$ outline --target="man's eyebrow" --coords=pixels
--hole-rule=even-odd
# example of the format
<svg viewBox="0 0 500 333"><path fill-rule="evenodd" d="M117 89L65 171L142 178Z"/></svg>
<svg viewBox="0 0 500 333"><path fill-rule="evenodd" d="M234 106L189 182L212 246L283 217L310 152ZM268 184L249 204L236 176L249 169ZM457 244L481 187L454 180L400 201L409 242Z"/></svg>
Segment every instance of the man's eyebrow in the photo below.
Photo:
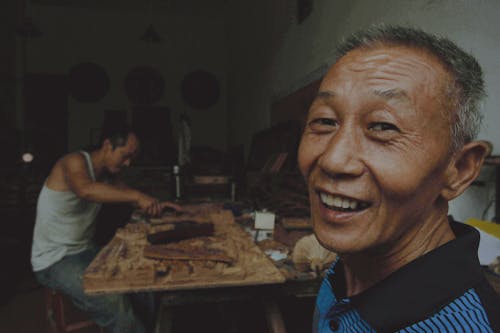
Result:
<svg viewBox="0 0 500 333"><path fill-rule="evenodd" d="M386 90L373 90L374 94L387 100L394 99L406 101L409 101L410 99L408 95L405 90L399 89L388 89Z"/></svg>
<svg viewBox="0 0 500 333"><path fill-rule="evenodd" d="M381 97L386 100L393 100L410 101L410 98L405 90L396 88L392 89L380 90L376 89L372 92L377 96ZM319 91L316 96L316 99L326 100L332 98L336 96L335 92L331 91Z"/></svg>

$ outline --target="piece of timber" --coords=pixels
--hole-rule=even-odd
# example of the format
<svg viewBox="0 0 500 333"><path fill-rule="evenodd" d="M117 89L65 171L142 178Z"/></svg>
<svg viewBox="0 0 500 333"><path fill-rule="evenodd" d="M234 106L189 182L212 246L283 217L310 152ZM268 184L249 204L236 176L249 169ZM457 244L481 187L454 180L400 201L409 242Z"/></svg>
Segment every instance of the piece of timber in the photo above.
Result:
<svg viewBox="0 0 500 333"><path fill-rule="evenodd" d="M171 242L175 242L180 240L197 237L213 235L214 231L214 225L211 223L199 223L192 221L181 221L183 222L176 223L172 229L149 234L147 236L147 240L152 244L162 244Z"/></svg>
<svg viewBox="0 0 500 333"><path fill-rule="evenodd" d="M183 223L182 222L187 220L201 223L206 222L211 222L205 218L207 217L200 216L196 214L190 213L182 213L180 214L164 214L163 216L156 218L148 218L147 220L150 224L154 225L169 224Z"/></svg>
<svg viewBox="0 0 500 333"><path fill-rule="evenodd" d="M279 220L279 221L286 230L293 230L297 229L301 230L312 230L312 225L310 219L311 218L284 217Z"/></svg>
<svg viewBox="0 0 500 333"><path fill-rule="evenodd" d="M223 262L225 263L232 264L234 260L230 257L226 255L223 251L215 249L192 249L190 250L174 248L168 248L164 246L158 245L145 246L143 253L144 257L156 259L183 260L203 260Z"/></svg>

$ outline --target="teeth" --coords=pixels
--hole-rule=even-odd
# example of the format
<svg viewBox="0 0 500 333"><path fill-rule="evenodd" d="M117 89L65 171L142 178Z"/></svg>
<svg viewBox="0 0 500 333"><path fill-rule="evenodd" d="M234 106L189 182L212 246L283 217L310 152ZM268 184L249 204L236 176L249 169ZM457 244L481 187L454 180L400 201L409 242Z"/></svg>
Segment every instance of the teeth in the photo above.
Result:
<svg viewBox="0 0 500 333"><path fill-rule="evenodd" d="M325 193L320 193L320 198L323 203L328 206L341 209L346 209L355 210L359 207L360 209L366 205L362 203L355 200L353 200L337 196L333 196Z"/></svg>
<svg viewBox="0 0 500 333"><path fill-rule="evenodd" d="M351 199L350 208L354 210L357 208L358 204L356 201L352 200Z"/></svg>
<svg viewBox="0 0 500 333"><path fill-rule="evenodd" d="M326 197L322 196L321 199L325 204L330 205L333 203L329 201L334 200L330 197Z"/></svg>

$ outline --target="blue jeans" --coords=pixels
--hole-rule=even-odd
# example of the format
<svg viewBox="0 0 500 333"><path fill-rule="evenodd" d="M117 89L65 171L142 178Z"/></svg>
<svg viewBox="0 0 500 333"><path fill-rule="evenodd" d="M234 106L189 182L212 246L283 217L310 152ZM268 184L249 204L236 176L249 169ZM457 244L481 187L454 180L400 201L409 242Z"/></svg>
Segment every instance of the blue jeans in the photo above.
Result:
<svg viewBox="0 0 500 333"><path fill-rule="evenodd" d="M105 328L109 333L142 333L146 332L146 325L150 330L154 325L154 302L152 294L121 294L87 295L83 290L82 279L84 271L96 255L98 251L97 246L77 254L66 256L62 260L43 270L35 272L35 275L40 284L61 292L69 296L77 307L88 313L89 317L98 325ZM136 315L140 312L145 315L141 319Z"/></svg>

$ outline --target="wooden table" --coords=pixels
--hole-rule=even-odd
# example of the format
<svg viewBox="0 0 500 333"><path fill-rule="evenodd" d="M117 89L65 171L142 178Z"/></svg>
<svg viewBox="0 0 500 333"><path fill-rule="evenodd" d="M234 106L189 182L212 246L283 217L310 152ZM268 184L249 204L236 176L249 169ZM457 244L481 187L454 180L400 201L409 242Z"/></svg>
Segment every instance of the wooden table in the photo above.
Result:
<svg viewBox="0 0 500 333"><path fill-rule="evenodd" d="M208 219L214 224L215 230L213 237L205 237L203 245L224 248L235 261L231 264L216 262L159 260L144 258L143 253L144 248L149 245L146 236L154 226L143 222L131 223L119 230L110 242L103 248L85 271L83 279L83 286L86 293L91 294L155 291L162 292L159 320L157 324L163 332L168 332L172 306L205 300L217 301L242 297L256 297L257 286L276 286L285 282L285 278L271 260L255 244L249 234L236 224L231 212L223 210L217 205L199 205L188 209L197 210L196 215L201 219ZM285 332L282 318L276 305L271 297L263 297L263 304L271 332ZM259 289L259 295L265 295L267 288Z"/></svg>
<svg viewBox="0 0 500 333"><path fill-rule="evenodd" d="M143 249L149 244L146 238L148 232L155 227L148 224L139 222L130 224L123 229L119 229L114 237L98 254L86 270L83 279L84 291L89 294L149 291L160 291L237 286L283 283L285 279L273 263L254 243L250 236L241 227L234 223L233 215L230 211L222 210L215 205L199 205L199 219L208 219L212 221L215 229L213 237L200 238L200 245L204 247L213 247L225 250L235 261L231 264L217 262L164 260L148 259L143 256ZM199 239L192 239L195 244Z"/></svg>

